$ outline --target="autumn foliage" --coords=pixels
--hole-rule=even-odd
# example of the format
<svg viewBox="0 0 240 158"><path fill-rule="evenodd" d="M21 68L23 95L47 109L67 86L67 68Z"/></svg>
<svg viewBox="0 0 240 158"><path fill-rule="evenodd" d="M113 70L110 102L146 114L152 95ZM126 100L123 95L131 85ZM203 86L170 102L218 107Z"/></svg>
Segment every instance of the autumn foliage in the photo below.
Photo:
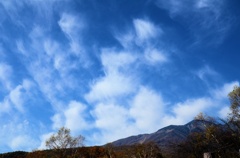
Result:
<svg viewBox="0 0 240 158"><path fill-rule="evenodd" d="M146 144L139 144L131 146L128 146L114 147L110 144L106 145L107 146L102 146L84 147L74 148L75 153L73 155L72 153L73 149L70 148L66 150L66 153L65 158L163 158L160 150L156 144L152 143L148 143ZM1 153L0 158L58 158L62 157L62 155L58 155L62 153L61 149L59 150L39 150L27 153L28 152L17 152L2 154Z"/></svg>

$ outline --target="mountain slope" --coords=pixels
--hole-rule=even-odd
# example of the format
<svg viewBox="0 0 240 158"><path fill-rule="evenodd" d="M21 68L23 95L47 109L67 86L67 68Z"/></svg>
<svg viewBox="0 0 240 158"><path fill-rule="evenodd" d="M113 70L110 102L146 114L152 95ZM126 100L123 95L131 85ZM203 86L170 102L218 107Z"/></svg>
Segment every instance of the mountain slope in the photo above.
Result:
<svg viewBox="0 0 240 158"><path fill-rule="evenodd" d="M132 136L125 138L112 142L112 144L115 146L130 145L145 143L150 142L154 142L160 146L167 146L169 145L178 143L186 139L189 134L193 132L203 132L206 126L206 125L211 124L210 122L197 120L194 120L184 125L171 125L163 128L153 133L149 134L143 134L135 136Z"/></svg>

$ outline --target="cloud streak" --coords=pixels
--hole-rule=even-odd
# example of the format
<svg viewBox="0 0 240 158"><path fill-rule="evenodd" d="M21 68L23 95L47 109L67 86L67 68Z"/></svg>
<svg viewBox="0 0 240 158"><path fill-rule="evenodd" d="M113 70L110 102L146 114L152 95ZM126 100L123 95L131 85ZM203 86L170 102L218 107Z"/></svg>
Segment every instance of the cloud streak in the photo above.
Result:
<svg viewBox="0 0 240 158"><path fill-rule="evenodd" d="M227 35L232 25L232 20L228 12L226 12L225 5L226 1L224 0L198 0L194 1L188 0L184 1L171 0L167 2L166 2L162 0L158 0L156 4L160 8L164 9L168 11L172 19L173 19L185 25L190 29L194 36L195 40L195 44L205 40L205 39L209 39L209 36L214 37L214 36L218 36L218 39L214 38L214 40L210 42L212 42L218 44L222 42ZM205 32L205 34L201 33ZM220 39L219 37L220 35L221 37Z"/></svg>

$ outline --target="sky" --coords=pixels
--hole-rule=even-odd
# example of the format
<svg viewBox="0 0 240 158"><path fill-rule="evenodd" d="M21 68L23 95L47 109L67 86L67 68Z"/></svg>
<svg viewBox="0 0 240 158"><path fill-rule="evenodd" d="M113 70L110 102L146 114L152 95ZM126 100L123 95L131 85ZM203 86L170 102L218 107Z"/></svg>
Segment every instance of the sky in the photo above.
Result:
<svg viewBox="0 0 240 158"><path fill-rule="evenodd" d="M115 140L133 135L154 132L165 126L186 124L201 112L214 117L226 118L229 111L228 93L239 84L240 78L239 70L240 48L240 0L234 0L167 0L86 0L0 0L0 130L0 153L19 150L30 151L37 149L45 149L45 140L63 126L70 129L73 136L82 135L86 138L85 145L102 145Z"/></svg>

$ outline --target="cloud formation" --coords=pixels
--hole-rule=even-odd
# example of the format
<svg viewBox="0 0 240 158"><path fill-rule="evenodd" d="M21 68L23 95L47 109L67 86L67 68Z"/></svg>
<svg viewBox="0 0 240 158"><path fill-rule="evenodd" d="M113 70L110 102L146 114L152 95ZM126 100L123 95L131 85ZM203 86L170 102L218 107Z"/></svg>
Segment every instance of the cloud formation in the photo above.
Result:
<svg viewBox="0 0 240 158"><path fill-rule="evenodd" d="M219 37L210 42L215 43L217 43L218 44L222 42L228 33L230 29L232 24L232 20L228 12L227 13L225 7L226 1L224 0L199 0L193 1L189 0L183 1L171 0L167 1L159 0L156 3L158 7L162 8L168 11L172 19L173 19L185 25L189 28L195 39L195 43L198 43L203 41L210 38L208 37L210 36L212 37L217 36ZM205 34L201 33L205 32Z"/></svg>
<svg viewBox="0 0 240 158"><path fill-rule="evenodd" d="M239 49L239 36L228 33L232 26L232 16L235 12L229 9L232 2L221 0L187 0L183 1L173 0L165 1L161 0L151 1L147 4L133 1L134 10L128 10L130 4L116 1L95 2L87 1L83 3L75 0L51 0L39 1L25 0L19 1L11 0L9 1L0 1L0 33L0 111L1 127L0 137L3 142L0 146L1 152L17 150L31 150L39 147L43 149L45 140L61 126L69 127L74 135L82 134L87 138L87 145L100 145L121 138L137 134L154 132L160 128L172 124L185 124L200 112L205 112L210 115L226 117L228 110L227 94L232 90L234 85L239 85L239 74L228 71L231 67L238 68L238 55L235 51ZM113 5L117 8L108 8ZM29 144L23 144L26 140ZM220 62L223 58L225 63ZM226 42L221 41L228 38Z"/></svg>
<svg viewBox="0 0 240 158"><path fill-rule="evenodd" d="M10 90L12 87L11 79L12 75L11 77L12 73L12 67L9 65L4 63L0 63L0 79L2 87L8 90Z"/></svg>

